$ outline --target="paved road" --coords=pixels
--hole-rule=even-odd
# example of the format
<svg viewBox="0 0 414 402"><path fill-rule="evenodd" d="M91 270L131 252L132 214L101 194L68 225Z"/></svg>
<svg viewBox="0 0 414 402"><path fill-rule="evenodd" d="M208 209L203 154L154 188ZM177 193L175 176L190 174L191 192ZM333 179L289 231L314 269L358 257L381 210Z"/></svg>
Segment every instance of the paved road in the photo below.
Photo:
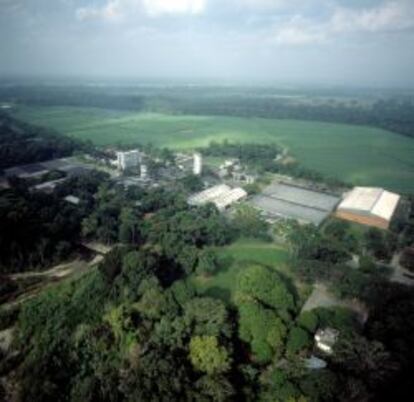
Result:
<svg viewBox="0 0 414 402"><path fill-rule="evenodd" d="M89 262L78 259L69 263L59 265L49 270L40 272L32 271L9 275L9 278L16 281L33 278L37 278L41 280L37 282L23 291L23 292L11 297L8 302L0 305L3 308L11 309L32 298L48 287L54 286L64 280L71 280L88 271L99 263L103 258L103 256L99 255Z"/></svg>
<svg viewBox="0 0 414 402"><path fill-rule="evenodd" d="M357 300L341 300L335 297L332 293L328 291L327 286L321 283L315 284L312 292L310 296L302 308L302 312L312 310L321 307L325 308L334 307L342 307L347 308L353 311L357 314L359 321L363 324L365 323L368 317L368 311L365 305Z"/></svg>
<svg viewBox="0 0 414 402"><path fill-rule="evenodd" d="M400 265L400 263L401 253L396 253L393 257L389 266L393 269L393 273L390 279L391 281L403 284L410 286L414 286L414 277L413 273L412 273Z"/></svg>

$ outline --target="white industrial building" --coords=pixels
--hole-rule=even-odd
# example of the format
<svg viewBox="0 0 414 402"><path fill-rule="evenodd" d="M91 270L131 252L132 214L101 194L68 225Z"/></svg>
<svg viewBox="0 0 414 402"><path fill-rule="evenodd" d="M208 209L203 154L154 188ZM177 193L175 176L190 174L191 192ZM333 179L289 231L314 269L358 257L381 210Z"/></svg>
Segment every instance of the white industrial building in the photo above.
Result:
<svg viewBox="0 0 414 402"><path fill-rule="evenodd" d="M220 184L193 195L188 199L188 204L197 206L209 203L214 203L219 210L223 210L232 204L246 197L247 195L246 191L241 188L232 188L224 184Z"/></svg>
<svg viewBox="0 0 414 402"><path fill-rule="evenodd" d="M381 188L360 187L356 187L346 195L338 207L335 215L339 218L350 221L369 226L377 227L381 229L388 229L399 203L401 197L397 194L389 192Z"/></svg>
<svg viewBox="0 0 414 402"><path fill-rule="evenodd" d="M294 219L301 223L312 223L318 226L330 215L340 201L339 197L335 195L317 191L291 184L276 181L264 189L262 193L255 196L251 199L251 204L260 211L267 221L272 222L282 219Z"/></svg>
<svg viewBox="0 0 414 402"><path fill-rule="evenodd" d="M203 163L202 159L202 155L199 153L194 153L193 158L193 174L196 175L201 175L202 171Z"/></svg>
<svg viewBox="0 0 414 402"><path fill-rule="evenodd" d="M141 160L141 155L139 151L137 150L132 150L128 151L122 152L117 152L117 163L118 169L123 171L128 169L131 168L136 167L140 164Z"/></svg>

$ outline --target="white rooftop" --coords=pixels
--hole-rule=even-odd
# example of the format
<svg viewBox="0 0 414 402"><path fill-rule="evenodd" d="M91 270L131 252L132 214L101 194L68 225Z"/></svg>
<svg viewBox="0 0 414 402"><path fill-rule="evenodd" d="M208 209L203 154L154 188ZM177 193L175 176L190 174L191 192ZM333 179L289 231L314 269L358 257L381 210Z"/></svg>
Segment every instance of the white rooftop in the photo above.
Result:
<svg viewBox="0 0 414 402"><path fill-rule="evenodd" d="M323 329L319 329L314 336L315 342L316 342L316 346L321 350L329 354L333 353L333 347L337 341L339 335L339 331L333 328L327 328Z"/></svg>
<svg viewBox="0 0 414 402"><path fill-rule="evenodd" d="M347 210L373 215L388 221L391 220L400 199L399 194L392 193L380 188L360 187L356 187L348 193L340 204L337 210Z"/></svg>
<svg viewBox="0 0 414 402"><path fill-rule="evenodd" d="M78 197L71 195L69 195L64 198L66 201L75 205L78 205L80 203L80 199Z"/></svg>
<svg viewBox="0 0 414 402"><path fill-rule="evenodd" d="M233 203L238 201L243 198L247 196L246 191L241 188L232 188L225 184L220 184L193 195L189 197L188 201L190 205L201 205L210 202L215 204L218 209L222 210Z"/></svg>

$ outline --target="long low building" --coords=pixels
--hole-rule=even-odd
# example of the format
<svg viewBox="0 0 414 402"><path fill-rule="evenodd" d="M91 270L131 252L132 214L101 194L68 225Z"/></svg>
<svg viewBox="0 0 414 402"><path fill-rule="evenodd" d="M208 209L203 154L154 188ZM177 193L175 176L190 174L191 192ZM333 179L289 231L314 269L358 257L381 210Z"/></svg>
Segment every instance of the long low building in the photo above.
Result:
<svg viewBox="0 0 414 402"><path fill-rule="evenodd" d="M268 186L261 194L254 197L251 202L253 206L260 210L267 220L272 221L282 218L289 219L294 219L302 223L312 223L318 226L335 208L341 199L338 196L308 189L303 187L277 182Z"/></svg>
<svg viewBox="0 0 414 402"><path fill-rule="evenodd" d="M338 207L335 215L339 218L357 223L382 229L388 229L397 209L401 197L397 194L389 192L381 188L361 187L356 187L346 195Z"/></svg>
<svg viewBox="0 0 414 402"><path fill-rule="evenodd" d="M232 188L225 184L220 184L193 195L189 197L188 202L191 205L200 206L209 203L214 203L219 210L223 210L232 204L239 201L247 196L246 191L241 188Z"/></svg>
<svg viewBox="0 0 414 402"><path fill-rule="evenodd" d="M64 172L69 176L74 176L86 173L92 169L92 167L82 162L77 161L70 157L66 158L62 158L41 162L13 167L4 170L5 177L8 178L14 176L23 179L27 179L39 177L53 170L56 170Z"/></svg>

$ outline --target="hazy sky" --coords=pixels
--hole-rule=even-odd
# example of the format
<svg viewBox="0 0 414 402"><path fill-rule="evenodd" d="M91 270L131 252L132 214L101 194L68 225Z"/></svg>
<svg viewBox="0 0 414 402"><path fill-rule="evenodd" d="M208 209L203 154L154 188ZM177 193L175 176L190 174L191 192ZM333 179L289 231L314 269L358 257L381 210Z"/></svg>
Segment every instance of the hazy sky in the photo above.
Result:
<svg viewBox="0 0 414 402"><path fill-rule="evenodd" d="M253 81L295 82L391 86L396 85L414 86L414 0L87 0L0 0L0 74L72 76L79 75L142 78L217 78Z"/></svg>

